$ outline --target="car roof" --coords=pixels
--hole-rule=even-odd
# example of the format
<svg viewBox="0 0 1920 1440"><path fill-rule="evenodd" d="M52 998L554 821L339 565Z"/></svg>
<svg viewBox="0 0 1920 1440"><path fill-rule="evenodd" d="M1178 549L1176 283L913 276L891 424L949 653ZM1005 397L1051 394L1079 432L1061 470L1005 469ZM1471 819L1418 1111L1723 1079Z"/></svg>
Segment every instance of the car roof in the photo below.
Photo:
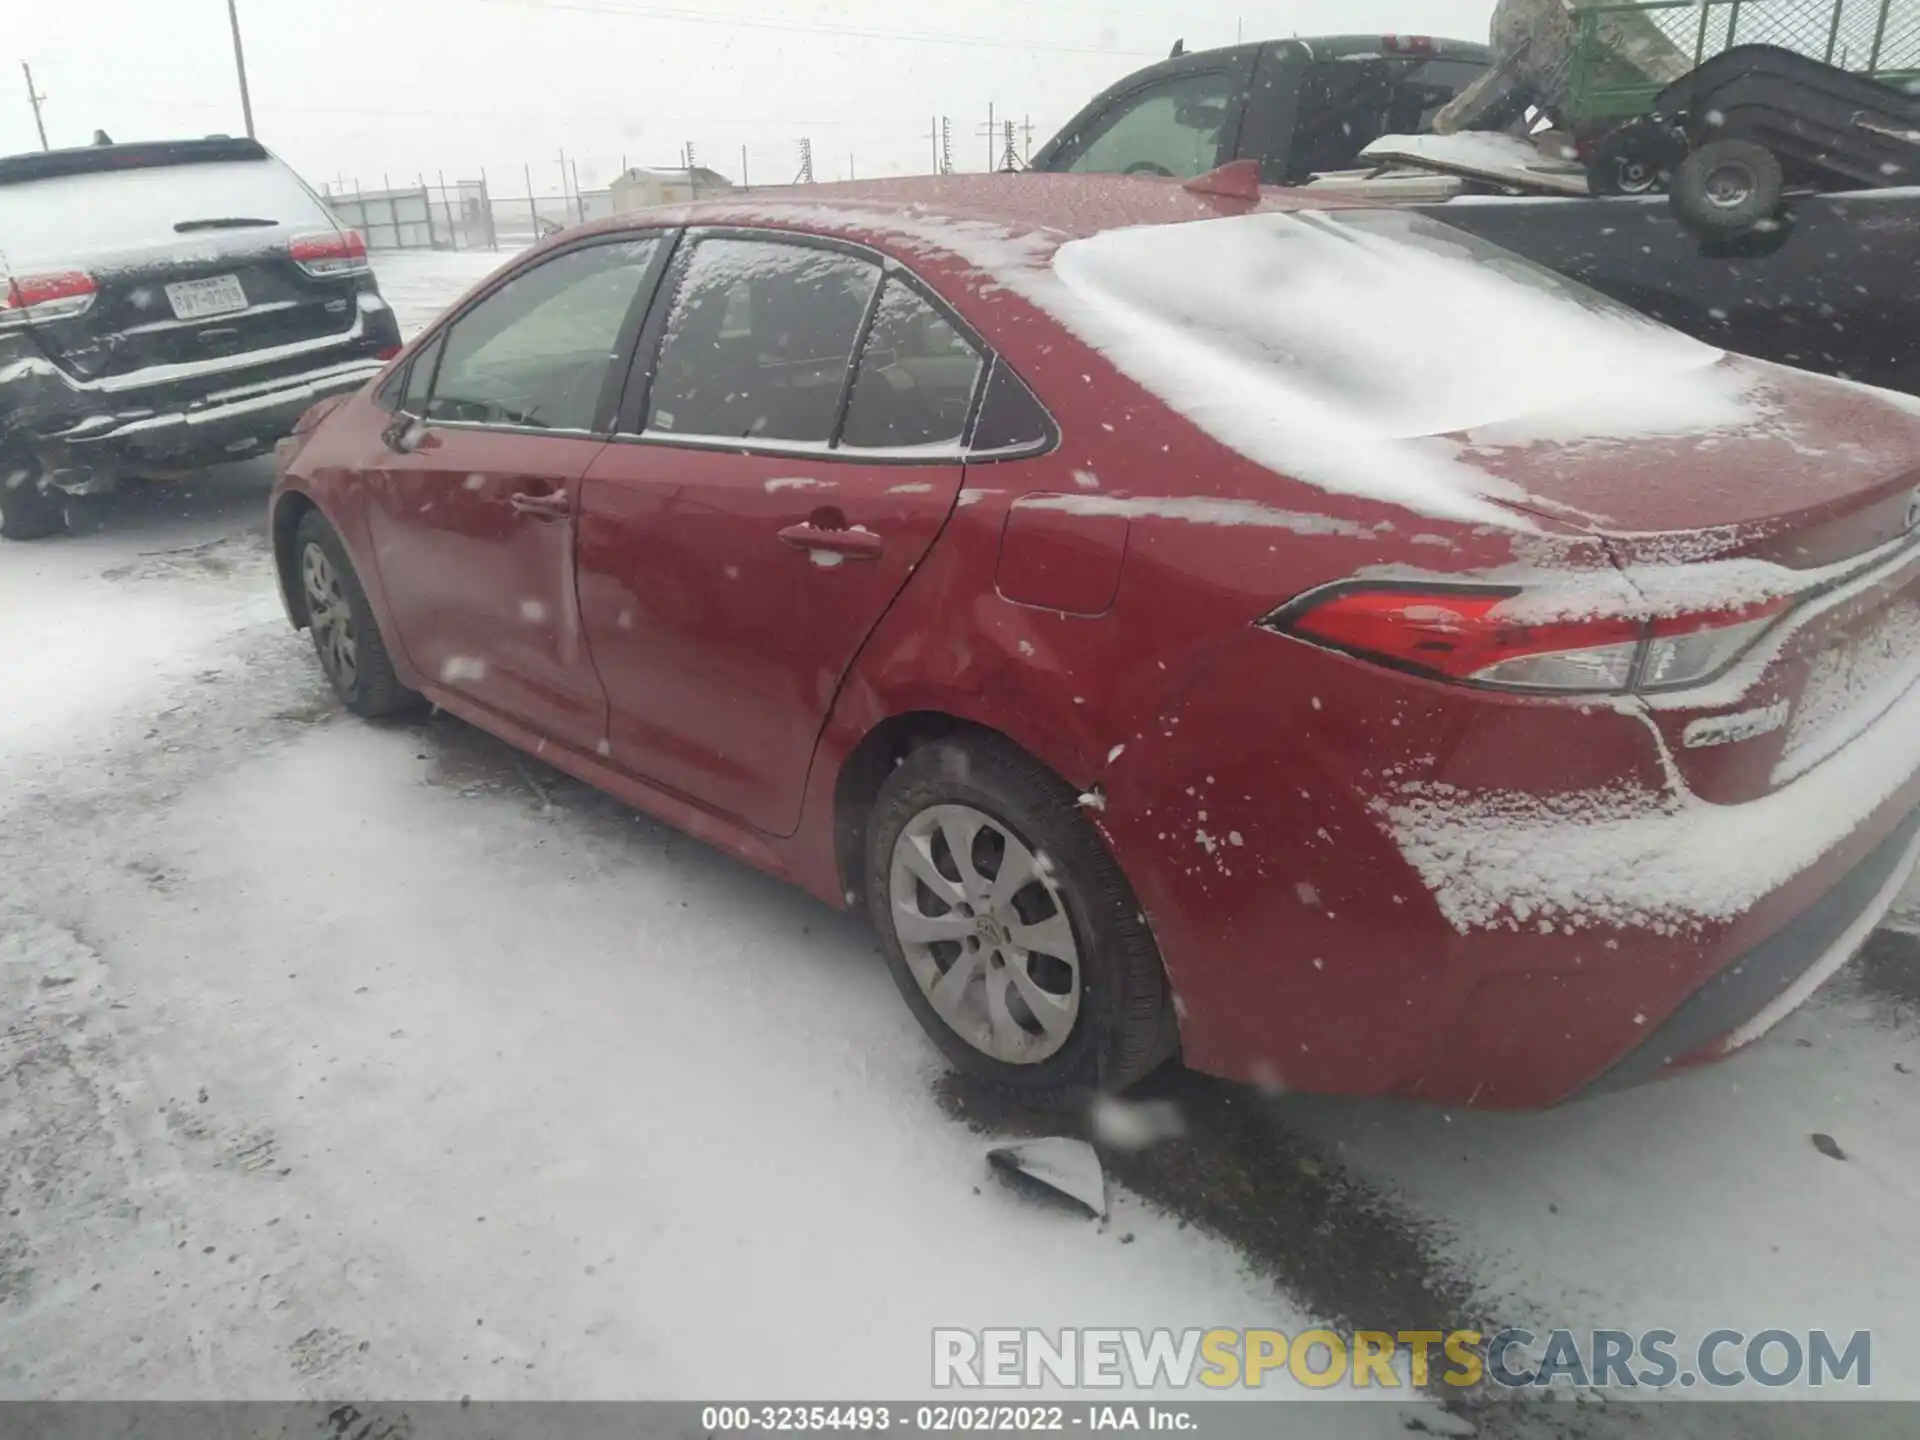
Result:
<svg viewBox="0 0 1920 1440"><path fill-rule="evenodd" d="M78 175L207 163L272 160L273 156L255 140L221 136L204 138L95 145L0 156L0 184L13 184Z"/></svg>
<svg viewBox="0 0 1920 1440"><path fill-rule="evenodd" d="M1422 34L1392 34L1377 31L1363 34L1275 37L1259 42L1249 42L1202 51L1182 51L1180 59L1239 51L1254 45L1290 43L1302 46L1317 58L1340 58L1350 56L1378 56L1410 60L1437 58L1492 61L1492 51L1486 43Z"/></svg>
<svg viewBox="0 0 1920 1440"><path fill-rule="evenodd" d="M896 229L911 231L922 244L939 244L936 230L943 224L988 224L1008 238L1041 236L1059 243L1122 228L1191 222L1252 213L1353 207L1353 201L1281 187L1262 187L1258 201L1198 192L1161 177L1024 172L896 178L737 192L713 199L615 216L584 227L589 231L621 229L644 223L686 225L773 225L825 236L864 241Z"/></svg>

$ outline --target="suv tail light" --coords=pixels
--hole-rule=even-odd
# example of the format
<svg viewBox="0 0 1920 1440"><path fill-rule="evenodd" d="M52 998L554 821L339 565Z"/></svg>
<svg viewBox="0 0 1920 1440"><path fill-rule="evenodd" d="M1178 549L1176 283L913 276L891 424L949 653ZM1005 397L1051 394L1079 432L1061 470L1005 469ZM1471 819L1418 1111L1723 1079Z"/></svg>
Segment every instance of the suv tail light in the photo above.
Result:
<svg viewBox="0 0 1920 1440"><path fill-rule="evenodd" d="M1738 659L1793 605L1791 599L1649 619L1606 615L1533 621L1518 600L1526 593L1514 587L1426 588L1360 587L1297 601L1262 621L1269 629L1384 665L1448 681L1518 691L1565 693L1620 693L1681 688L1711 680Z"/></svg>
<svg viewBox="0 0 1920 1440"><path fill-rule="evenodd" d="M70 318L85 313L94 302L99 288L92 276L80 270L15 277L0 287L0 329L23 327L31 323Z"/></svg>
<svg viewBox="0 0 1920 1440"><path fill-rule="evenodd" d="M307 234L294 237L289 243L289 255L304 272L316 278L332 278L370 273L365 243L357 231L348 230Z"/></svg>

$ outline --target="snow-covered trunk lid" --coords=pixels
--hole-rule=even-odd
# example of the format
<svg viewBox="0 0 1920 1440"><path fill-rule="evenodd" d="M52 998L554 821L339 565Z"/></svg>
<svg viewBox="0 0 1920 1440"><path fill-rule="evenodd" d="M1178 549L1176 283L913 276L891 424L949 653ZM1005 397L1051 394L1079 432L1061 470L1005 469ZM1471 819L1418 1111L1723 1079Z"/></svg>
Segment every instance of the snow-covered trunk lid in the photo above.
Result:
<svg viewBox="0 0 1920 1440"><path fill-rule="evenodd" d="M1711 383L1724 391L1718 405L1608 418L1606 405L1576 403L1463 434L1475 461L1497 474L1524 476L1535 506L1579 524L1604 542L1651 617L1743 614L1766 620L1753 646L1725 675L1707 684L1661 689L1657 677L1642 677L1642 688L1681 778L1703 799L1736 804L1790 783L1862 736L1920 680L1920 408L1909 398L1730 356L1714 366Z"/></svg>

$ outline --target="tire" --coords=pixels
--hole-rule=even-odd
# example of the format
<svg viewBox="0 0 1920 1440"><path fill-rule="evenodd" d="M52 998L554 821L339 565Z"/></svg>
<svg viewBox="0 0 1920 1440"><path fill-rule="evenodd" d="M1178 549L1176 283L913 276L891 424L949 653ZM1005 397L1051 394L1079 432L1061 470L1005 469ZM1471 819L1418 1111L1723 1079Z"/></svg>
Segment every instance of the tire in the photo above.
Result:
<svg viewBox="0 0 1920 1440"><path fill-rule="evenodd" d="M909 1007L933 1041L960 1071L1024 1100L1048 1104L1098 1091L1120 1091L1142 1078L1177 1049L1169 993L1156 945L1127 882L1080 807L1077 794L1043 766L1003 739L976 733L935 741L912 753L882 785L868 831L867 895L890 969ZM1022 882L995 901L988 896L1011 863ZM964 869L949 835L964 846L972 835Z"/></svg>
<svg viewBox="0 0 1920 1440"><path fill-rule="evenodd" d="M1725 238L1746 234L1778 214L1784 191L1784 174L1779 160L1767 148L1747 140L1719 139L1700 146L1674 170L1670 186L1670 204L1675 217L1694 234L1709 238Z"/></svg>
<svg viewBox="0 0 1920 1440"><path fill-rule="evenodd" d="M304 617L324 672L347 709L365 718L381 718L419 708L423 698L400 683L363 588L336 532L316 509L302 517L296 531L294 547L294 578Z"/></svg>
<svg viewBox="0 0 1920 1440"><path fill-rule="evenodd" d="M41 539L66 533L69 528L67 497L60 491L43 488L39 483L40 471L35 462L7 457L0 460L0 537L16 541Z"/></svg>
<svg viewBox="0 0 1920 1440"><path fill-rule="evenodd" d="M1655 193L1667 183L1673 169L1685 160L1687 153L1684 137L1654 121L1644 119L1617 128L1601 138L1593 148L1586 165L1590 189L1595 196L1628 196Z"/></svg>

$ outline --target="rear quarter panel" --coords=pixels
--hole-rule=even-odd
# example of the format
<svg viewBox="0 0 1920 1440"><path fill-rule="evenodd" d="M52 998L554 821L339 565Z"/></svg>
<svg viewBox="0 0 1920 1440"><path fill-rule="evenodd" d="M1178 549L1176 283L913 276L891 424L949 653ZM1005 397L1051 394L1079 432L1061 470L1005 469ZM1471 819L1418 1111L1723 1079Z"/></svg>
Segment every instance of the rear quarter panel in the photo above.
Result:
<svg viewBox="0 0 1920 1440"><path fill-rule="evenodd" d="M1399 677L1253 628L1294 595L1376 565L1416 563L1437 573L1512 564L1518 542L1547 540L1560 558L1606 566L1604 550L1550 521L1519 521L1514 532L1475 528L1293 481L1224 448L1015 294L975 283L962 266L919 265L1031 384L1060 424L1060 447L1040 459L971 466L953 519L853 666L834 710L813 776L808 811L814 853L827 847L835 777L862 737L889 716L929 709L1001 731L1086 794L1087 813L1120 862L1153 925L1181 1006L1182 1035L1191 1058L1246 1080L1264 1067L1305 1088L1379 1089L1416 1061L1428 997L1444 984L1449 929L1368 808L1385 776L1448 773L1573 787L1638 773L1659 784L1643 726L1619 721L1606 741L1579 755L1514 749L1537 741L1537 703L1468 718ZM1066 614L1008 601L993 584L1002 535L1014 501L1037 494L1127 518L1126 560L1112 608L1098 617ZM1394 1016L1359 1021L1371 994Z"/></svg>

